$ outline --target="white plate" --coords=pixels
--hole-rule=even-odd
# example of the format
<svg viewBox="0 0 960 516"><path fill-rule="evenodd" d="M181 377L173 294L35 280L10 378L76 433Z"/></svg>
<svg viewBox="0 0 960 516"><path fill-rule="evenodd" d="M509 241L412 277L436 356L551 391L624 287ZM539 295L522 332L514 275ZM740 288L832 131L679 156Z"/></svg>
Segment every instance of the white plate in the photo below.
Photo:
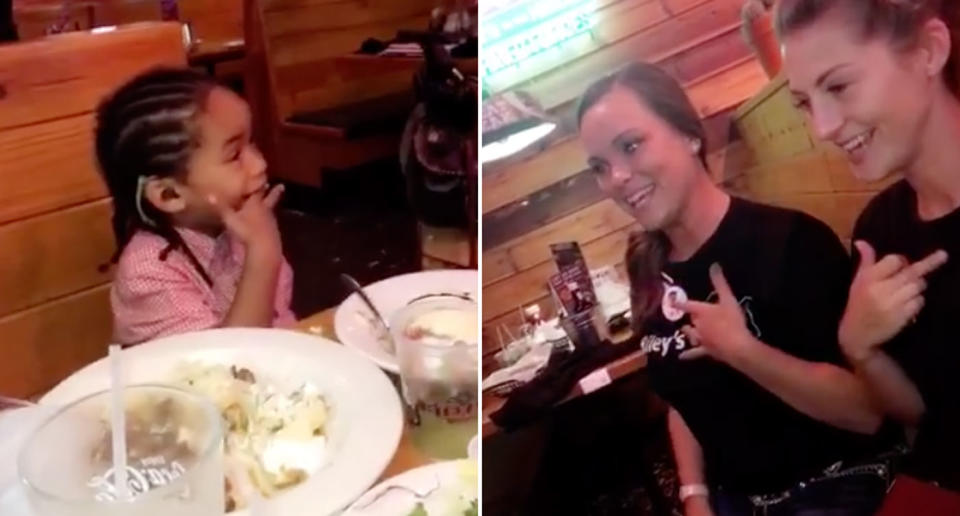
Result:
<svg viewBox="0 0 960 516"><path fill-rule="evenodd" d="M384 481L368 491L344 512L342 516L406 516L416 507L417 499L413 493L403 490L393 489L389 492L383 493L391 486L402 486L418 493L427 493L436 486L442 487L434 493L439 494L444 487L456 494L461 494L468 500L477 498L478 488L477 479L473 479L472 485L467 485L461 470L472 468L476 472L476 463L468 460L458 460L436 463L407 471ZM426 498L424 504L429 516L461 516L458 514L441 514L444 501L443 496L432 495Z"/></svg>
<svg viewBox="0 0 960 516"><path fill-rule="evenodd" d="M236 329L211 330L168 337L123 350L122 356L127 383L168 382L177 365L185 361L197 361L246 367L265 380L282 389L295 389L307 380L317 387L331 407L330 422L327 430L329 456L325 465L302 483L265 502L267 513L288 516L319 516L331 514L345 507L373 484L391 460L399 443L403 422L399 396L386 375L362 356L332 341L292 331L269 329ZM109 388L109 366L107 360L100 360L75 373L43 397L41 402L62 405L90 393ZM246 516L249 511L237 511L230 515Z"/></svg>
<svg viewBox="0 0 960 516"><path fill-rule="evenodd" d="M382 315L389 321L392 314L412 300L424 295L441 293L458 294L468 294L476 303L479 277L476 270L432 270L396 276L365 286L364 290ZM352 294L341 303L336 312L334 322L336 334L340 342L361 352L387 371L398 373L398 367L395 356L386 350L378 339L376 330L369 320L372 316L357 294Z"/></svg>

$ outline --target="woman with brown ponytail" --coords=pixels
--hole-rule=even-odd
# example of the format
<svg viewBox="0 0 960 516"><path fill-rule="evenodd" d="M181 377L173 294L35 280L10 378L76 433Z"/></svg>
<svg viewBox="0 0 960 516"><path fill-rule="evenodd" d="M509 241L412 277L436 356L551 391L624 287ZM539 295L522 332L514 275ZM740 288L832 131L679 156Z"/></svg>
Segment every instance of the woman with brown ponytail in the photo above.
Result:
<svg viewBox="0 0 960 516"><path fill-rule="evenodd" d="M826 225L804 214L731 197L714 184L707 170L704 128L679 83L653 65L635 64L592 85L583 96L578 113L580 135L600 187L646 229L631 238L628 260L635 328L647 357L651 387L670 405L669 426L686 515L803 515L864 516L874 514L889 484L889 464L875 458L895 443L880 436L881 413L874 407L862 382L844 367L837 341L837 329L846 301L850 277L849 258L837 237Z"/></svg>
<svg viewBox="0 0 960 516"><path fill-rule="evenodd" d="M904 178L875 197L857 220L854 233L855 254L859 263L839 333L841 347L886 413L917 432L905 472L960 491L960 347L956 332L960 286L960 101L958 97L957 29L960 3L955 0L781 0L776 21L785 52L785 70L797 107L805 112L819 137L845 150L855 176L871 182L899 174Z"/></svg>

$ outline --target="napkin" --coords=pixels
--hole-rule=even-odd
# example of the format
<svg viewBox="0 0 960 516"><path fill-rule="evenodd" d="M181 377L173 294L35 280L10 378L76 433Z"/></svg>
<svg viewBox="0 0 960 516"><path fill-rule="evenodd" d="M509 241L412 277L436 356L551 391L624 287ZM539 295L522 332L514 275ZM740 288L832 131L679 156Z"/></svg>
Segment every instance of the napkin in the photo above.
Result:
<svg viewBox="0 0 960 516"><path fill-rule="evenodd" d="M640 340L633 338L621 344L613 344L606 340L598 346L576 348L571 354L556 354L540 374L534 379L513 391L502 408L489 416L497 426L509 431L534 422L549 413L562 399L566 397L580 380L592 372L638 349Z"/></svg>
<svg viewBox="0 0 960 516"><path fill-rule="evenodd" d="M528 351L519 358L516 362L509 366L494 372L482 381L482 390L487 390L511 383L523 384L532 380L548 362L553 346L551 342L545 340L537 341L528 338Z"/></svg>

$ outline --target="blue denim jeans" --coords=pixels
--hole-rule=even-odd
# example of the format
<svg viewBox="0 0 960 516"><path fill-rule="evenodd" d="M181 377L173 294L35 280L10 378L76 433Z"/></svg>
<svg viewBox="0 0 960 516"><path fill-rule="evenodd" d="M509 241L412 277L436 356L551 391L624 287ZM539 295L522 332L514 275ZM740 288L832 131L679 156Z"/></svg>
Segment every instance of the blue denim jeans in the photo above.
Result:
<svg viewBox="0 0 960 516"><path fill-rule="evenodd" d="M712 493L711 498L715 516L873 516L879 508L885 496L891 480L889 468L885 463L858 466L826 472L821 476L799 484L781 494L762 496L750 496L721 492Z"/></svg>

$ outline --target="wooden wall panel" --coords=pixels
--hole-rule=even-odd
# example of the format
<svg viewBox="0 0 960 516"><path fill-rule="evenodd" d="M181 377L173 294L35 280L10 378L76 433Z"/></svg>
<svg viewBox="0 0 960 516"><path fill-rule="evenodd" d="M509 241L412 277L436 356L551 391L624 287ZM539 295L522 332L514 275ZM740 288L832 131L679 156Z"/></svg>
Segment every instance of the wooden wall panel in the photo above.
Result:
<svg viewBox="0 0 960 516"><path fill-rule="evenodd" d="M758 62L754 58L736 64L715 74L687 86L687 93L691 101L702 117L706 118L733 108L760 89L769 80Z"/></svg>
<svg viewBox="0 0 960 516"><path fill-rule="evenodd" d="M670 13L674 14L679 13L702 4L708 3L712 0L664 0L663 2Z"/></svg>
<svg viewBox="0 0 960 516"><path fill-rule="evenodd" d="M482 285L486 285L505 278L517 272L516 266L512 263L507 249L499 249L482 253Z"/></svg>
<svg viewBox="0 0 960 516"><path fill-rule="evenodd" d="M0 316L110 281L110 270L100 270L101 265L108 264L115 247L110 221L113 205L108 199L28 219L21 223L0 226L0 249L6 250L0 256L0 312Z"/></svg>
<svg viewBox="0 0 960 516"><path fill-rule="evenodd" d="M94 121L92 115L86 114L0 131L0 193L0 223L22 218L105 197L107 189L97 169L93 156L93 139ZM53 145L56 152L51 152Z"/></svg>
<svg viewBox="0 0 960 516"><path fill-rule="evenodd" d="M485 285L552 259L549 244L567 241L588 242L633 223L633 219L619 208L612 200L603 199L565 216L560 217L523 234L519 237L489 248L483 253L484 275L483 285Z"/></svg>
<svg viewBox="0 0 960 516"><path fill-rule="evenodd" d="M90 112L104 96L132 75L158 65L183 66L187 63L179 24L175 23L150 24L151 38L144 38L142 32L134 27L120 29L93 37L87 33L68 33L17 44L18 51L0 52L0 83L7 92L0 100L0 130ZM93 66L92 63L104 63L110 66Z"/></svg>
<svg viewBox="0 0 960 516"><path fill-rule="evenodd" d="M579 141L573 137L559 141L549 148L528 160L493 174L485 174L483 178L482 212L487 213L510 203L530 193L571 176L585 169L587 156Z"/></svg>
<svg viewBox="0 0 960 516"><path fill-rule="evenodd" d="M361 26L346 25L342 27L334 26L327 28L325 23L311 31L299 33L275 33L271 35L274 46L274 57L277 67L283 67L312 61L322 56L337 56L356 52L367 37L386 40L394 38L398 30L405 28L416 30L425 30L429 16L422 8L420 13L395 19L375 20ZM305 25L311 21L309 20L298 20ZM268 29L272 28L268 18ZM285 19L286 12L283 18L277 17L273 19ZM329 17L327 13L322 19Z"/></svg>
<svg viewBox="0 0 960 516"><path fill-rule="evenodd" d="M833 186L830 180L830 170L826 158L820 153L808 153L794 158L761 164L745 172L747 188L757 196L763 198L787 195L809 193L822 193L833 192Z"/></svg>
<svg viewBox="0 0 960 516"><path fill-rule="evenodd" d="M25 311L0 319L0 358L0 394L27 399L42 393L80 368L106 355L107 345L110 341L112 325L109 297L109 286L104 285Z"/></svg>
<svg viewBox="0 0 960 516"><path fill-rule="evenodd" d="M15 1L13 8L14 21L17 25L18 36L22 40L32 39L44 37L49 27L63 22L68 27L78 30L87 30L93 27L95 23L95 7L87 4L72 3L68 5L65 20L63 2L33 3L27 3Z"/></svg>
<svg viewBox="0 0 960 516"><path fill-rule="evenodd" d="M160 2L155 0L95 0L95 21L97 26L122 25L147 21L160 21L162 17ZM178 3L182 15L187 4L201 3L207 0L189 0Z"/></svg>
<svg viewBox="0 0 960 516"><path fill-rule="evenodd" d="M503 208L484 215L484 224L482 231L484 249L491 249L505 244L537 229L599 202L606 198L593 174L587 169L575 175L532 193Z"/></svg>
<svg viewBox="0 0 960 516"><path fill-rule="evenodd" d="M395 35L397 23L410 18L417 18L429 13L432 4L421 2L399 2L387 0L349 1L338 0L334 1L299 2L293 3L282 0L271 0L264 3L265 21L270 36L287 36L312 33L318 30L328 30L333 31L349 29L358 26L371 26L393 24Z"/></svg>
<svg viewBox="0 0 960 516"><path fill-rule="evenodd" d="M752 99L738 110L737 119L743 139L755 154L757 162L767 163L788 158L813 151L818 144L812 136L803 117L793 106L785 78L780 77L771 82Z"/></svg>
<svg viewBox="0 0 960 516"><path fill-rule="evenodd" d="M370 80L370 76L350 80L345 77L343 81L328 83L322 87L315 87L294 92L290 99L290 112L308 111L330 106L347 98L357 102L364 100L382 97L412 88L413 80L413 72L405 70L395 72L378 74L376 80Z"/></svg>
<svg viewBox="0 0 960 516"><path fill-rule="evenodd" d="M337 59L356 52L366 38L393 39L399 29L422 30L426 28L434 0L399 2L387 0L316 0L312 1L264 0L259 3L267 52L275 83L278 117L286 120L293 112L316 110L375 97L410 88L413 76L408 67L380 70L378 74L359 76L342 73Z"/></svg>
<svg viewBox="0 0 960 516"><path fill-rule="evenodd" d="M548 261L503 280L486 286L483 293L483 320L487 321L540 298L548 293L547 284L548 278L557 271L553 261ZM622 263L626 250L628 230L619 230L591 242L581 242L581 248L585 258L590 267L595 268Z"/></svg>
<svg viewBox="0 0 960 516"><path fill-rule="evenodd" d="M660 64L672 73L671 74L683 83L690 83L715 73L718 67L726 63L737 63L747 60L753 59L753 53L742 38L740 31L731 31L720 35L714 39L680 53L667 59Z"/></svg>
<svg viewBox="0 0 960 516"><path fill-rule="evenodd" d="M588 207L573 214L555 221L525 235L521 238L502 246L511 258L511 263L519 270L524 270L543 262L552 260L552 255L549 248L550 244L567 241L590 242L613 231L620 230L634 223L633 218L616 205L614 201L608 199Z"/></svg>

